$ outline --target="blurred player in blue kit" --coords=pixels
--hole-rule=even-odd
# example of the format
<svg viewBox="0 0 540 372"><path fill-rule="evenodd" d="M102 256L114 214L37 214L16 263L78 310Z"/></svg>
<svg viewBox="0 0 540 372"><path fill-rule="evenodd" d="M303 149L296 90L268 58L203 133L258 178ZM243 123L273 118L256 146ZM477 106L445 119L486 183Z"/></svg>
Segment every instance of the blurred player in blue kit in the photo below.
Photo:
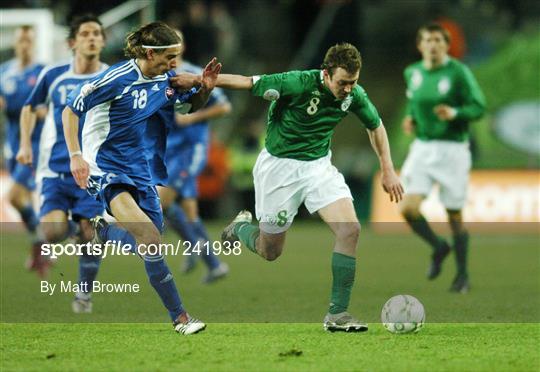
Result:
<svg viewBox="0 0 540 372"><path fill-rule="evenodd" d="M48 104L48 112L39 141L39 157L37 161L37 172L36 176L40 193L40 217L41 229L46 241L52 243L60 242L71 236L77 236L78 242L87 242L93 237L93 230L89 220L94 217L103 213L103 208L88 193L78 188L70 172L69 165L69 156L62 130L62 111L66 104L68 95L78 84L96 76L108 66L100 61L100 55L105 43L104 33L99 19L91 14L75 18L71 23L68 38L69 47L73 50L73 57L71 61L49 66L43 69L33 90L22 109L20 121L21 139L17 160L22 164L29 165L35 161L36 156L31 144L31 139L35 131L36 109L39 105ZM85 255L80 257L79 270L79 282L92 282L97 274L100 258L95 256ZM73 311L78 312L91 312L90 293L78 293L73 303Z"/></svg>
<svg viewBox="0 0 540 372"><path fill-rule="evenodd" d="M32 193L35 189L35 176L34 171L36 162L26 165L18 163L15 157L19 149L20 137L19 121L21 109L36 83L43 65L34 61L34 52L35 32L32 26L23 25L17 28L15 32L14 46L15 58L0 65L0 110L6 114L7 124L6 128L4 149L7 169L12 179L13 183L7 192L9 201L19 214L27 230L31 233L33 240L32 254L27 263L27 269L36 270L40 276L45 276L48 263L41 257L41 241L36 235L39 220L33 206ZM39 113L40 118L33 135L29 140L28 145L37 153L42 125L42 119L46 112L43 107Z"/></svg>
<svg viewBox="0 0 540 372"><path fill-rule="evenodd" d="M220 117L230 112L231 106L226 96L221 89L217 88L212 91L207 106L197 111L183 114L174 111L172 107L162 109L148 121L147 140L148 158L152 166L155 183L159 185L158 191L166 220L169 226L185 240L189 245L183 268L185 274L195 269L196 260L200 256L208 268L208 273L202 280L206 283L210 283L227 275L229 270L227 264L221 261L213 254L211 245L205 245L210 239L198 212L197 195L197 177L203 170L207 162L209 135L209 119ZM177 72L182 72L200 75L203 69L179 58ZM181 199L181 204L177 203L177 199ZM178 32L179 36L183 40L182 34Z"/></svg>
<svg viewBox="0 0 540 372"><path fill-rule="evenodd" d="M89 82L78 86L69 97L67 106L63 113L64 131L71 159L70 169L77 183L83 189L88 188L119 223L110 225L101 218L94 219L95 236L94 242L99 243L111 240L128 244L142 257L148 278L168 312L176 331L185 335L199 332L207 326L203 322L188 315L182 303L172 275L160 251L155 254L139 249L152 245L160 246L163 223L163 217L160 201L147 157L145 137L149 118L166 105L190 105L194 111L205 104L215 84L221 65L214 59L205 68L200 79L196 81L192 75L186 76L185 91L180 93L170 86L169 78L176 75L177 58L182 52L181 37L172 29L162 22L152 22L127 35L125 53L131 59L116 64ZM82 149L78 135L79 118L86 114L82 135ZM202 84L198 90L191 88L197 83Z"/></svg>

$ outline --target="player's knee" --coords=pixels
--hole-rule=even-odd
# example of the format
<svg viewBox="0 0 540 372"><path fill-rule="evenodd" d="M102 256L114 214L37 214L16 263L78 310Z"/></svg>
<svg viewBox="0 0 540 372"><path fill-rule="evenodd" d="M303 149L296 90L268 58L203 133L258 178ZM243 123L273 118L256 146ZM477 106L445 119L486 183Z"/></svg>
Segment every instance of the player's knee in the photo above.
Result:
<svg viewBox="0 0 540 372"><path fill-rule="evenodd" d="M81 223L80 226L80 233L79 235L81 243L87 242L92 240L94 236L94 231L92 227L89 223Z"/></svg>
<svg viewBox="0 0 540 372"><path fill-rule="evenodd" d="M348 222L346 223L342 223L339 228L337 234L339 239L344 240L346 240L352 242L357 242L360 233L361 227L359 223L357 222Z"/></svg>
<svg viewBox="0 0 540 372"><path fill-rule="evenodd" d="M271 250L273 249L264 251L263 256L264 259L268 261L275 261L281 254L281 250Z"/></svg>
<svg viewBox="0 0 540 372"><path fill-rule="evenodd" d="M283 248L281 243L279 242L266 242L266 243L261 252L262 252L262 256L265 260L270 261L274 261L281 255L282 251Z"/></svg>
<svg viewBox="0 0 540 372"><path fill-rule="evenodd" d="M452 232L454 235L459 234L463 234L467 232L464 225L461 213L457 212L453 213L449 212L448 214L448 218L449 222Z"/></svg>
<svg viewBox="0 0 540 372"><path fill-rule="evenodd" d="M8 200L9 202L15 209L20 210L25 206L22 203L20 195L13 189L12 188L8 194Z"/></svg>
<svg viewBox="0 0 540 372"><path fill-rule="evenodd" d="M138 244L141 244L146 246L147 247L154 246L158 246L161 242L161 236L159 232L156 228L152 226L154 228L147 228L143 233L139 234L135 234L135 237Z"/></svg>
<svg viewBox="0 0 540 372"><path fill-rule="evenodd" d="M408 220L413 220L417 219L421 216L420 207L419 205L412 203L402 203L400 206L400 211L404 218Z"/></svg>
<svg viewBox="0 0 540 372"><path fill-rule="evenodd" d="M50 243L56 243L62 241L66 236L68 228L67 224L58 222L47 222L41 224L41 230L46 241Z"/></svg>

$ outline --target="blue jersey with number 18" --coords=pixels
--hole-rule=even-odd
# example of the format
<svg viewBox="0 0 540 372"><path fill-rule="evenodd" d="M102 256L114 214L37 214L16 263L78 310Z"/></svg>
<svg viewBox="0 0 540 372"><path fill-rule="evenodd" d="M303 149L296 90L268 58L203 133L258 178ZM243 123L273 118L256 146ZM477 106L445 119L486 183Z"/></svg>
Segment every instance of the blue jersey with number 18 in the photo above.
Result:
<svg viewBox="0 0 540 372"><path fill-rule="evenodd" d="M191 95L179 94L169 83L169 78L175 75L174 70L151 78L144 76L134 59L115 64L94 79L83 85L77 86L68 99L68 105L78 116L86 114L82 137L82 150L84 159L89 163L91 176L101 176L108 174L125 174L138 186L145 187L151 184L151 174L145 154L144 137L148 118L164 106L185 101Z"/></svg>

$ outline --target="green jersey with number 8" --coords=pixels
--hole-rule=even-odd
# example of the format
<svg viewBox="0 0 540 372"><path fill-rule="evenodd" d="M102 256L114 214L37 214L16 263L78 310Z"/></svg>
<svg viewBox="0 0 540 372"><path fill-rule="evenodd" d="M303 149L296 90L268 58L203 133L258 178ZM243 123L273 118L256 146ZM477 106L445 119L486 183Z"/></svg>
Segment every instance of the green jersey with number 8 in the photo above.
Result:
<svg viewBox="0 0 540 372"><path fill-rule="evenodd" d="M328 154L332 135L336 126L349 112L353 112L362 122L367 129L373 130L381 124L381 120L377 111L362 87L356 85L348 96L342 100L337 99L324 84L322 70L310 70L306 71L294 71L270 75L254 76L252 92L255 96L259 96L272 101L269 110L267 132L265 146L269 153L276 157L289 158L306 161L322 158Z"/></svg>

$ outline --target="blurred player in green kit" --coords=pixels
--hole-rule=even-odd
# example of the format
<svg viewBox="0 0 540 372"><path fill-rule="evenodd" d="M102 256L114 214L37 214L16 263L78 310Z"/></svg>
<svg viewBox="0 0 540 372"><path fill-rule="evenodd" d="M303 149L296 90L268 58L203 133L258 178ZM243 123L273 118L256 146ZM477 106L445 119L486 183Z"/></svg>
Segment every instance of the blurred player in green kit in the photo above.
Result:
<svg viewBox="0 0 540 372"><path fill-rule="evenodd" d="M382 172L382 185L392 201L399 202L402 198L403 189L393 167L386 131L379 115L363 88L357 84L361 67L361 58L357 49L347 42L331 47L327 52L321 69L289 72L249 77L223 74L218 77L218 86L226 88L251 90L252 94L272 101L269 109L265 147L259 155L253 171L255 191L255 207L258 226L251 224L252 219L250 211L242 211L224 231L222 237L226 241L241 241L248 249L271 262L280 256L284 247L286 232L292 223L300 205L304 203L310 213L318 213L335 234L335 243L332 255L333 283L329 309L323 323L325 330L354 332L367 331L367 325L348 313L349 300L355 276L356 262L356 250L360 228L353 204L351 193L342 175L331 163L330 141L337 124L351 112L359 118L366 128L373 147L379 158Z"/></svg>
<svg viewBox="0 0 540 372"><path fill-rule="evenodd" d="M402 214L415 233L431 245L433 251L431 264L427 275L430 280L435 279L440 273L442 263L451 250L450 245L433 231L420 211L420 205L435 184L439 185L440 200L446 209L453 236L453 244L457 266L457 274L449 290L454 292L467 293L469 289L469 281L467 269L467 256L469 236L462 221L462 210L465 204L471 164L471 154L469 148L469 122L480 118L485 110L485 99L471 71L462 63L448 56L450 40L448 32L438 24L430 24L419 29L417 36L417 45L423 59L407 67L404 73L407 89L408 106L406 116L403 121L403 127L405 132L416 136L403 167L401 176L407 194L400 206Z"/></svg>

